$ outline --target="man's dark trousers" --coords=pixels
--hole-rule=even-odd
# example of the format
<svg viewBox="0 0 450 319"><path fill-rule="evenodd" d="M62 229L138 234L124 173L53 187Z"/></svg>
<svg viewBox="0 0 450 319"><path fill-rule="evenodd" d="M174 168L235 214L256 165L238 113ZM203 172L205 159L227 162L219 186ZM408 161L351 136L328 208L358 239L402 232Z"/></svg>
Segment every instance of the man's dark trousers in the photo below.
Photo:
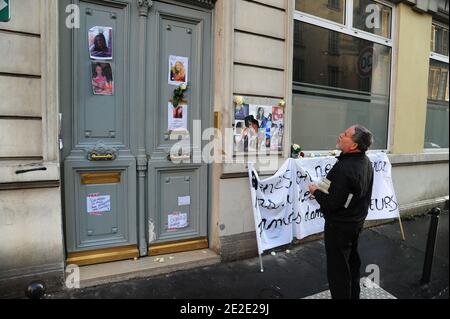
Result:
<svg viewBox="0 0 450 319"><path fill-rule="evenodd" d="M356 224L338 224L327 222L325 224L325 246L327 258L327 272L330 290L333 299L359 299L360 291L360 272L361 262L358 250L358 243L359 235L364 225Z"/></svg>

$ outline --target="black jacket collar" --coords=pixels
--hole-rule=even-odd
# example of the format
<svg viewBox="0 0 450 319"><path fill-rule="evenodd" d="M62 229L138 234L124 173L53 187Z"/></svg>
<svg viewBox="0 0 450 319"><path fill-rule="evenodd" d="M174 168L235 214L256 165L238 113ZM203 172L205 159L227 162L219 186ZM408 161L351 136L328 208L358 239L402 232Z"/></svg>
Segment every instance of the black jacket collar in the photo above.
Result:
<svg viewBox="0 0 450 319"><path fill-rule="evenodd" d="M362 157L366 155L366 153L364 152L359 152L355 153L341 153L339 156L335 157L339 160L346 159L344 158L349 158Z"/></svg>

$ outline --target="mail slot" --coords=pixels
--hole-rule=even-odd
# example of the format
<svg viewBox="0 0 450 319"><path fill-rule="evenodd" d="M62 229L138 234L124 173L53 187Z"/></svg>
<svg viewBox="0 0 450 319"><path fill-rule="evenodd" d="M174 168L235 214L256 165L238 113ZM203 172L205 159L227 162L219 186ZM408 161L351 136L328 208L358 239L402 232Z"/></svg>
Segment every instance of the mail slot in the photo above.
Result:
<svg viewBox="0 0 450 319"><path fill-rule="evenodd" d="M80 174L81 176L81 184L84 185L107 184L116 184L121 182L121 172L107 172L103 173L84 173Z"/></svg>

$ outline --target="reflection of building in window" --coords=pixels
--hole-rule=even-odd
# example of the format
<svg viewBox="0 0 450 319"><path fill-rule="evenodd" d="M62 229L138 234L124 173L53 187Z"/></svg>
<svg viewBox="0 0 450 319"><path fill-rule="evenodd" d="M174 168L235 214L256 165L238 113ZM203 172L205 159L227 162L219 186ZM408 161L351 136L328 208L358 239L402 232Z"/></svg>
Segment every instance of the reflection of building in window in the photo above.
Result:
<svg viewBox="0 0 450 319"><path fill-rule="evenodd" d="M432 24L431 45L431 51L439 54L448 55L448 44L449 38L448 29L445 28L437 25Z"/></svg>
<svg viewBox="0 0 450 319"><path fill-rule="evenodd" d="M297 23L297 21L294 25L294 46L302 46L304 45L303 40L303 28L301 23Z"/></svg>
<svg viewBox="0 0 450 319"><path fill-rule="evenodd" d="M328 0L328 8L333 9L339 10L340 8L340 1L342 0Z"/></svg>
<svg viewBox="0 0 450 319"><path fill-rule="evenodd" d="M359 81L359 89L360 91L371 92L371 79L370 77L366 77L364 78L360 78Z"/></svg>
<svg viewBox="0 0 450 319"><path fill-rule="evenodd" d="M380 24L381 30L380 35L387 38L390 38L391 20L391 9L390 9L383 7L380 14L381 16L381 26Z"/></svg>
<svg viewBox="0 0 450 319"><path fill-rule="evenodd" d="M355 28L388 38L392 37L391 36L391 23L392 9L389 7L376 2L371 0L354 0L354 8L353 25ZM373 11L376 7L376 12ZM374 20L379 18L379 21Z"/></svg>
<svg viewBox="0 0 450 319"><path fill-rule="evenodd" d="M339 68L335 66L328 66L328 86L333 87L338 87L339 85Z"/></svg>
<svg viewBox="0 0 450 319"><path fill-rule="evenodd" d="M303 59L295 59L294 57L293 66L293 81L298 82L304 82L305 80L305 64Z"/></svg>
<svg viewBox="0 0 450 319"><path fill-rule="evenodd" d="M336 32L329 32L328 52L328 54L333 55L339 55L339 34Z"/></svg>
<svg viewBox="0 0 450 319"><path fill-rule="evenodd" d="M444 63L430 58L430 63L428 89L427 117L426 122L425 140L424 147L427 148L449 148L449 70L448 63Z"/></svg>
<svg viewBox="0 0 450 319"><path fill-rule="evenodd" d="M301 24L304 31L304 47L294 47L293 57L294 73L292 119L295 124L292 128L292 139L301 143L305 149L323 150L335 147L335 134L344 126L350 123L358 122L370 128L376 137L374 148L385 149L387 145L391 59L392 48L388 45L381 45L359 36L352 36L316 25L304 22L294 21ZM335 48L339 51L339 55L323 54L329 51L336 51ZM360 64L363 57L366 63ZM298 81L301 75L305 79ZM371 56L372 51L377 53ZM316 121L310 119L322 119Z"/></svg>
<svg viewBox="0 0 450 319"><path fill-rule="evenodd" d="M428 99L432 100L449 101L449 87L448 68L446 68L434 65L430 65L429 80Z"/></svg>
<svg viewBox="0 0 450 319"><path fill-rule="evenodd" d="M295 0L295 10L319 17L342 24L346 23L345 22L345 15L344 10L345 6L344 4L344 0Z"/></svg>

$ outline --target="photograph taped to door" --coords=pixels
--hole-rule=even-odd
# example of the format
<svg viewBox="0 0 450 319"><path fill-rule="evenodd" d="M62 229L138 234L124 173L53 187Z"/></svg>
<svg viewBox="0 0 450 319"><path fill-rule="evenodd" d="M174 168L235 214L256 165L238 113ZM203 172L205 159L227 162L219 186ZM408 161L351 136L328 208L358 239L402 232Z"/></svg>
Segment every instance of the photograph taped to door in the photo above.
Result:
<svg viewBox="0 0 450 319"><path fill-rule="evenodd" d="M271 132L270 151L276 151L281 152L283 144L284 126L284 108L277 106L273 106L272 111Z"/></svg>
<svg viewBox="0 0 450 319"><path fill-rule="evenodd" d="M111 27L95 26L89 30L88 36L89 42L89 50L91 59L107 60L112 60L113 54L113 31Z"/></svg>
<svg viewBox="0 0 450 319"><path fill-rule="evenodd" d="M178 212L174 212L169 214L168 215L168 222L167 227L169 231L175 231L175 230L187 228L189 225L188 218L188 214L186 213Z"/></svg>
<svg viewBox="0 0 450 319"><path fill-rule="evenodd" d="M87 205L87 210L88 214L96 216L101 216L103 213L112 211L111 210L111 196L109 195L101 195L97 193L95 194L89 194L86 199Z"/></svg>
<svg viewBox="0 0 450 319"><path fill-rule="evenodd" d="M240 105L236 105L235 108L235 120L245 120L245 119L249 114L249 105L247 104L242 104Z"/></svg>
<svg viewBox="0 0 450 319"><path fill-rule="evenodd" d="M104 62L93 62L91 67L92 71L92 76L91 83L94 95L114 95L114 88L113 73L112 68L110 63Z"/></svg>
<svg viewBox="0 0 450 319"><path fill-rule="evenodd" d="M187 57L183 57L171 55L169 57L169 67L168 82L170 85L174 85L178 86L182 84L188 85L189 60Z"/></svg>
<svg viewBox="0 0 450 319"><path fill-rule="evenodd" d="M168 130L170 131L174 131L178 130L183 131L187 131L188 129L188 105L180 103L176 108L175 108L171 102L169 102L168 105Z"/></svg>

